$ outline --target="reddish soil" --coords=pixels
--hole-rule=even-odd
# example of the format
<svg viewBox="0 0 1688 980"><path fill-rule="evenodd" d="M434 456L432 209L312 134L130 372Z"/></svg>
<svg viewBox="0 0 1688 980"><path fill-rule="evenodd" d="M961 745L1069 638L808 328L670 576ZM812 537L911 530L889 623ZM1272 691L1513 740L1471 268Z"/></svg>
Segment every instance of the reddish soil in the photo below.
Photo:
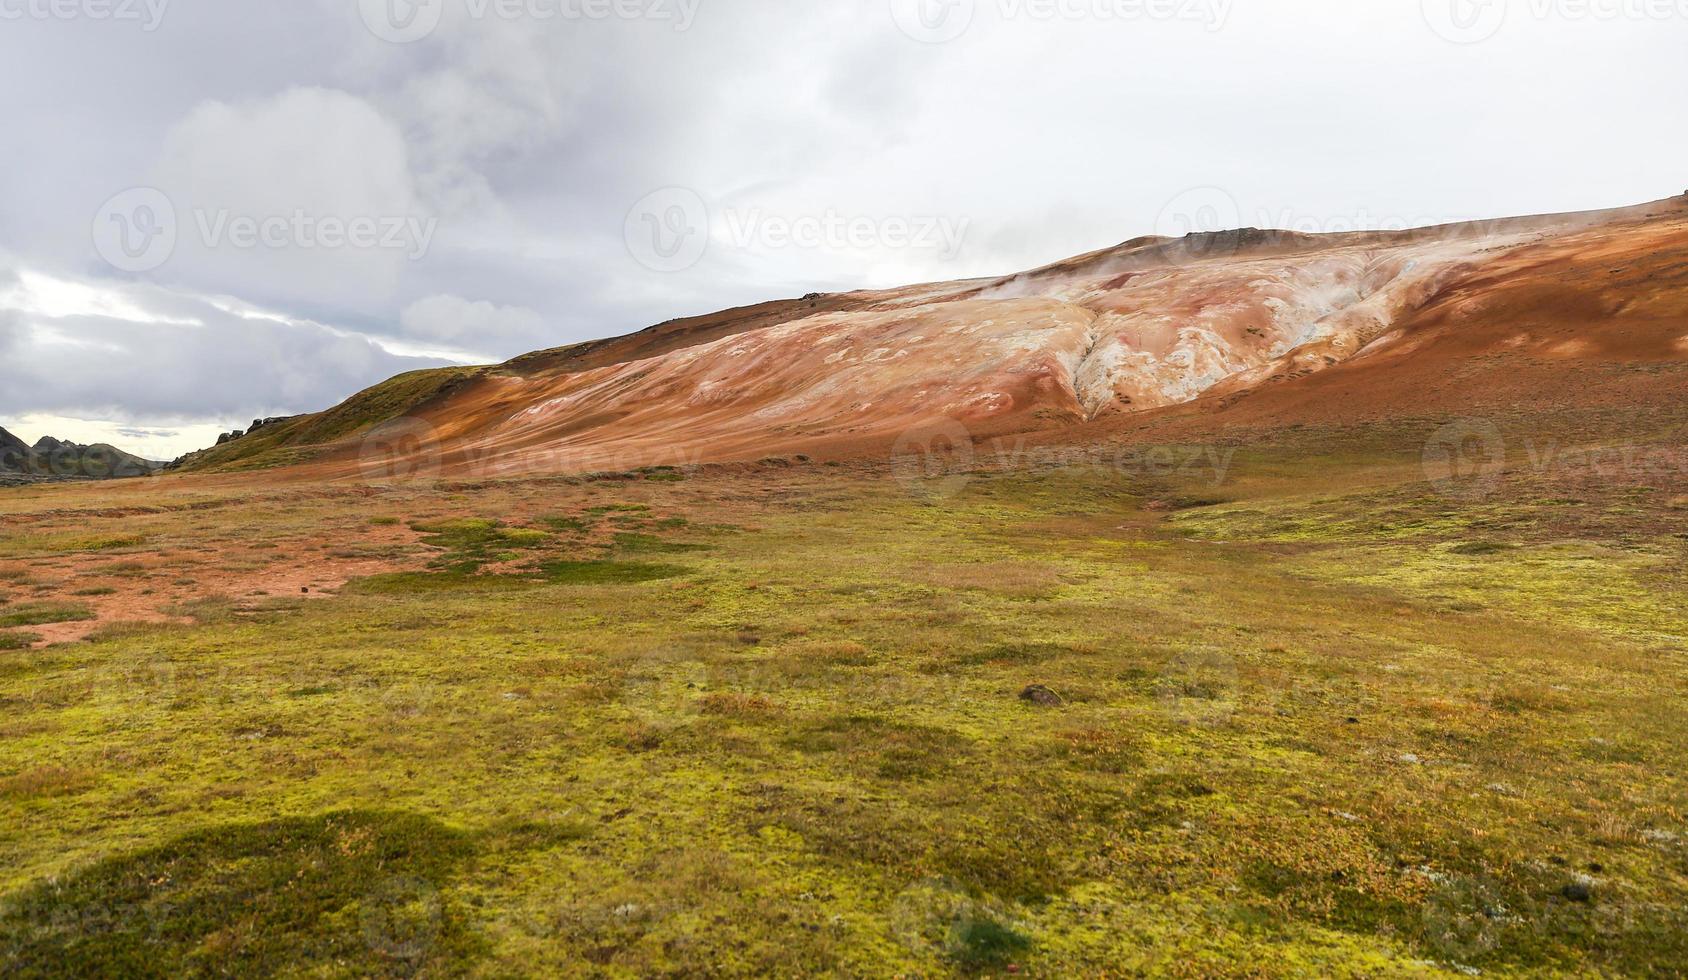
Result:
<svg viewBox="0 0 1688 980"><path fill-rule="evenodd" d="M901 439L1029 434L1037 440L1084 442L1145 432L1186 438L1225 428L1533 411L1556 406L1651 411L1681 404L1688 340L1688 200L1677 199L1616 211L1499 221L1406 232L1314 236L1248 231L1175 240L1143 239L1017 276L780 302L667 324L625 338L519 358L420 408L425 460L398 469L463 477L616 470L804 453L828 457L881 456ZM331 448L301 476L356 479L376 476L407 450L356 438Z"/></svg>

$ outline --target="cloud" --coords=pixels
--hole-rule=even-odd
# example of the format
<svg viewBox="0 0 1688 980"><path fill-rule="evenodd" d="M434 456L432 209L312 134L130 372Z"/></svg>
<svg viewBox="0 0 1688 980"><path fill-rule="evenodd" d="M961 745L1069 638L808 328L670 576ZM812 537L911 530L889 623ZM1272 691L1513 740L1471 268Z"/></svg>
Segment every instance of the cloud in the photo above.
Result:
<svg viewBox="0 0 1688 980"><path fill-rule="evenodd" d="M0 361L0 413L13 416L35 413L117 420L145 428L191 420L249 418L317 411L398 373L445 364L441 359L395 355L372 339L319 323L261 314L240 315L207 298L161 292L155 287L100 287L81 284L85 292L110 295L92 307L140 311L140 319L77 312L58 316L18 309L0 311L11 353Z"/></svg>
<svg viewBox="0 0 1688 980"><path fill-rule="evenodd" d="M15 137L0 142L0 276L0 312L13 266L75 288L32 288L28 307L0 317L0 403L19 407L103 403L116 412L195 412L230 420L319 408L378 375L428 361L392 351L462 347L494 358L635 330L666 319L820 289L1008 273L1153 231L1163 207L1193 187L1218 186L1236 198L1246 220L1311 220L1543 212L1622 204L1679 192L1688 128L1657 124L1679 114L1688 21L1521 19L1484 45L1451 46L1426 27L1419 1L1233 4L1223 25L1085 17L1111 5L1071 3L1040 17L1027 5L980 4L973 28L948 44L922 44L900 31L889 4L774 4L759 0L707 0L685 31L669 20L503 17L511 5L448 1L440 30L417 44L388 44L370 33L350 0L221 0L174 7L153 34L26 19L0 30L0 114ZM693 269L667 274L638 264L622 239L629 208L654 190L689 187L713 207L779 219L936 217L969 224L961 255L949 259L929 249L713 247ZM197 212L234 218L408 216L439 221L424 255L405 249L237 247L203 241ZM165 190L185 225L172 260L154 271L121 276L101 264L90 241L93 216L113 193L143 185ZM278 314L268 323L232 314L244 304ZM513 6L578 11L579 3Z"/></svg>
<svg viewBox="0 0 1688 980"><path fill-rule="evenodd" d="M10 356L13 349L17 347L23 330L21 315L15 311L0 310L0 355Z"/></svg>
<svg viewBox="0 0 1688 980"><path fill-rule="evenodd" d="M270 302L305 291L310 300L367 312L385 309L409 266L432 240L421 233L432 216L416 195L406 142L398 127L367 101L345 92L319 88L294 88L268 99L234 104L215 101L203 103L167 133L155 181L175 205L178 245L163 275L198 287ZM352 241L351 227L360 222L379 230L368 245ZM254 222L261 226L257 241L241 236Z"/></svg>
<svg viewBox="0 0 1688 980"><path fill-rule="evenodd" d="M419 338L448 342L473 350L498 348L514 336L526 339L540 337L545 325L544 317L532 310L518 307L499 306L487 301L472 302L453 295L434 295L411 304L402 313L401 322L407 335Z"/></svg>

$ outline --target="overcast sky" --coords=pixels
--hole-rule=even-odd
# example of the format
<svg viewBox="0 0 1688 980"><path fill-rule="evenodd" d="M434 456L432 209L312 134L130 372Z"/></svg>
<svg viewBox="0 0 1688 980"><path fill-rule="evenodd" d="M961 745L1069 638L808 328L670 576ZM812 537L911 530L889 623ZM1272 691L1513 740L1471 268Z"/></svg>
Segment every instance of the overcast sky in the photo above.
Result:
<svg viewBox="0 0 1688 980"><path fill-rule="evenodd" d="M1233 224L1339 230L1636 204L1688 188L1688 0L601 0L0 0L0 424L31 441L47 432L170 458L255 417L315 411L399 371L452 362L492 361L743 303L804 293L1011 272L1145 234Z"/></svg>

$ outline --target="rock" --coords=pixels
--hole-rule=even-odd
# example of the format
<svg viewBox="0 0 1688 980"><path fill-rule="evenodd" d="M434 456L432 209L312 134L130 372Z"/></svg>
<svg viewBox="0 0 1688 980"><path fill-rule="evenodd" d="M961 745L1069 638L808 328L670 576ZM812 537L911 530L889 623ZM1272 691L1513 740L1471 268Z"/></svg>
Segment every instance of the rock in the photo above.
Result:
<svg viewBox="0 0 1688 980"><path fill-rule="evenodd" d="M1062 697L1051 689L1043 685L1031 685L1019 694L1020 700L1041 707L1057 707L1064 706L1066 702Z"/></svg>
<svg viewBox="0 0 1688 980"><path fill-rule="evenodd" d="M159 465L103 444L87 446L47 436L42 436L32 448L0 427L0 472L8 475L7 483L70 480L94 480L144 476L158 469Z"/></svg>
<svg viewBox="0 0 1688 980"><path fill-rule="evenodd" d="M1564 898L1572 902L1585 904L1592 901L1592 882L1585 878L1579 878L1563 888L1561 893Z"/></svg>

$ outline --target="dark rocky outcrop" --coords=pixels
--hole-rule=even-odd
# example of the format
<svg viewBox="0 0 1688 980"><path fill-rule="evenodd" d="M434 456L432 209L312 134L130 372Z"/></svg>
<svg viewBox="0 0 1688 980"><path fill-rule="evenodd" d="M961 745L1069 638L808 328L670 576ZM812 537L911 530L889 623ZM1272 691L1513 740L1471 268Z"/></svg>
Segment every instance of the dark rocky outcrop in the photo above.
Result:
<svg viewBox="0 0 1688 980"><path fill-rule="evenodd" d="M69 480L91 480L126 478L150 475L160 469L160 464L124 452L106 444L86 446L50 437L43 437L31 447L4 429L0 427L0 485Z"/></svg>
<svg viewBox="0 0 1688 980"><path fill-rule="evenodd" d="M245 430L236 429L220 435L215 445L219 447L239 440L264 428L297 420L305 416L286 416L254 419L249 429ZM189 458L185 456L172 462L168 468L176 468ZM189 456L196 456L201 454L189 454Z"/></svg>

